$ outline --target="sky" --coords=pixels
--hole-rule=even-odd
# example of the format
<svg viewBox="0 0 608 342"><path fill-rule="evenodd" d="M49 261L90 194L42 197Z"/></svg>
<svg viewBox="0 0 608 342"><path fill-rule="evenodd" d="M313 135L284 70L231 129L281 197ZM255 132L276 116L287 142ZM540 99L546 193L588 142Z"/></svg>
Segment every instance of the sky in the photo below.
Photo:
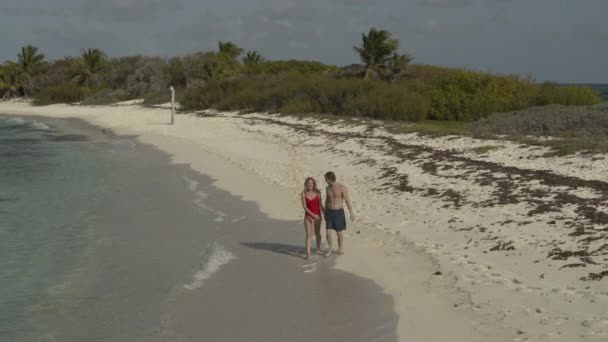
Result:
<svg viewBox="0 0 608 342"><path fill-rule="evenodd" d="M52 59L78 55L83 48L100 48L111 57L138 54L168 56L217 49L217 41L231 41L248 50L257 50L268 59L311 59L333 64L345 65L359 62L352 47L360 43L362 33L373 27L389 30L401 43L400 51L414 56L417 63L470 68L483 71L532 75L539 81L551 80L564 83L608 83L608 0L257 0L0 0L0 61L14 59L21 46L31 43Z"/></svg>

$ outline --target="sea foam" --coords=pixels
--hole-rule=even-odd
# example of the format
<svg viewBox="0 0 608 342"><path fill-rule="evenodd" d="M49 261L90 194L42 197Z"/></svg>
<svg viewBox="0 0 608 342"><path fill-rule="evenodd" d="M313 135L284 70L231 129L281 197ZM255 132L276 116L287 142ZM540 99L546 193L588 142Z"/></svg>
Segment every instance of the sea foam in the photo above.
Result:
<svg viewBox="0 0 608 342"><path fill-rule="evenodd" d="M219 210L210 207L205 204L205 200L208 198L208 194L203 191L198 190L199 182L184 176L183 178L186 183L188 188L194 195L194 203L199 207L206 210L210 211L216 215L215 222L224 222L227 215L223 212Z"/></svg>
<svg viewBox="0 0 608 342"><path fill-rule="evenodd" d="M10 119L6 119L6 122L13 125L26 126L26 125L38 130L50 130L51 128L50 126L44 123L37 121L31 121L31 122L21 118L8 118Z"/></svg>
<svg viewBox="0 0 608 342"><path fill-rule="evenodd" d="M22 125L27 121L21 118L10 118L6 120L7 123L17 125Z"/></svg>
<svg viewBox="0 0 608 342"><path fill-rule="evenodd" d="M50 126L41 122L35 121L34 121L29 124L34 128L40 130L50 130Z"/></svg>
<svg viewBox="0 0 608 342"><path fill-rule="evenodd" d="M225 249L222 245L215 243L208 247L208 249L202 254L207 256L207 260L202 269L196 272L193 276L192 282L183 286L190 291L191 290L200 289L203 285L204 281L217 271L223 266L236 258L232 253Z"/></svg>

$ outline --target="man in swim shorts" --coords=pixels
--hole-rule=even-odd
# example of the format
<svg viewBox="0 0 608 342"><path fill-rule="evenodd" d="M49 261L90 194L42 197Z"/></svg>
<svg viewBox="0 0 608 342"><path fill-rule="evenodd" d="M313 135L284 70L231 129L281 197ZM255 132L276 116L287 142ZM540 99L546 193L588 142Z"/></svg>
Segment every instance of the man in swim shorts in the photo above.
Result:
<svg viewBox="0 0 608 342"><path fill-rule="evenodd" d="M354 222L355 218L349 196L346 187L336 181L336 177L334 173L330 171L325 174L325 180L328 185L326 189L325 214L327 240L329 248L325 255L328 256L332 253L332 247L331 230L336 231L338 240L338 249L337 254L343 254L343 232L346 228L346 223L345 212L342 204L345 202L350 214L350 219Z"/></svg>

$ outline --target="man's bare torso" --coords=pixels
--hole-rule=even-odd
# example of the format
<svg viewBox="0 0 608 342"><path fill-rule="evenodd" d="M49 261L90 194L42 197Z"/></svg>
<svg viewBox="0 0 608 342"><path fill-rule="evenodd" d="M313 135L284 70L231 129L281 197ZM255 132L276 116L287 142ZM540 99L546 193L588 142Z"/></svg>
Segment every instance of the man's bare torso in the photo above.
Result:
<svg viewBox="0 0 608 342"><path fill-rule="evenodd" d="M343 208L344 194L344 186L338 183L334 183L333 185L326 188L326 208L332 210L337 210Z"/></svg>

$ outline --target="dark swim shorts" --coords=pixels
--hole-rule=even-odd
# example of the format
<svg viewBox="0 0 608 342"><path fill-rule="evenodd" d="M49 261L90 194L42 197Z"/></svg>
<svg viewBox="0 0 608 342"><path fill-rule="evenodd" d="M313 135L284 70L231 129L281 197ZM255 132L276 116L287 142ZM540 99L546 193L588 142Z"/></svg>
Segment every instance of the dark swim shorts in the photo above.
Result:
<svg viewBox="0 0 608 342"><path fill-rule="evenodd" d="M346 229L346 222L345 213L344 209L340 209L336 210L327 209L325 213L325 217L327 225L327 229L332 229L336 231L342 231Z"/></svg>

